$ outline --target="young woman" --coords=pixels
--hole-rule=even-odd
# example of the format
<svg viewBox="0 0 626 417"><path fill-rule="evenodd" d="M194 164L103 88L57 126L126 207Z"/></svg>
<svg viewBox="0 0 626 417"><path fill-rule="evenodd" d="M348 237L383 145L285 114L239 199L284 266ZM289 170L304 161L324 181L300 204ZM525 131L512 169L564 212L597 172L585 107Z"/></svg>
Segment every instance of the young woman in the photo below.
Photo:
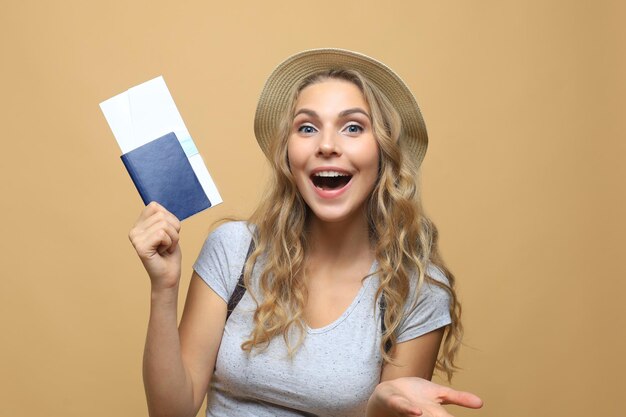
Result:
<svg viewBox="0 0 626 417"><path fill-rule="evenodd" d="M437 254L437 231L421 210L417 175L428 141L418 105L403 81L393 71L374 59L342 49L308 50L286 59L270 76L260 97L255 120L255 134L274 171L268 194L249 221L225 223L209 235L195 264L181 323L177 328L177 299L181 265L178 220L157 203L148 204L129 235L151 279L151 309L144 358L144 380L150 416L195 416L208 391L207 416L449 416L440 404L450 403L477 409L483 404L478 397L429 382L435 366L451 377L462 331L453 278Z"/></svg>

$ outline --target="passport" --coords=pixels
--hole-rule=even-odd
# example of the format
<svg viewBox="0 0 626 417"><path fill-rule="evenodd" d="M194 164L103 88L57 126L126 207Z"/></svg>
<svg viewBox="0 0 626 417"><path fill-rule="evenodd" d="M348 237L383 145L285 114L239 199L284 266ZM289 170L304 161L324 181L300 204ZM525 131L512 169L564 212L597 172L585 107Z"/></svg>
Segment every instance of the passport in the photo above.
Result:
<svg viewBox="0 0 626 417"><path fill-rule="evenodd" d="M174 133L172 132L162 136L120 156L145 205L154 200L163 206L180 220L184 219L205 209L211 207L211 202L205 194L179 141Z"/></svg>

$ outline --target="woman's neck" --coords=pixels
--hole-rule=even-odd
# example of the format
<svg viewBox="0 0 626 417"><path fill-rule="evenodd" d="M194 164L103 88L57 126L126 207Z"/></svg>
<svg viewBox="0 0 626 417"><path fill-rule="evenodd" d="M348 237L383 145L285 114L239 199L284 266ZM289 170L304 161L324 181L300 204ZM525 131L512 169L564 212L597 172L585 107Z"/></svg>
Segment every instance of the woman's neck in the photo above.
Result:
<svg viewBox="0 0 626 417"><path fill-rule="evenodd" d="M355 216L349 219L339 222L325 222L314 216L309 219L308 230L309 252L309 256L317 259L321 258L328 262L353 259L357 257L370 256L374 253L371 247L367 220L365 214L361 216Z"/></svg>

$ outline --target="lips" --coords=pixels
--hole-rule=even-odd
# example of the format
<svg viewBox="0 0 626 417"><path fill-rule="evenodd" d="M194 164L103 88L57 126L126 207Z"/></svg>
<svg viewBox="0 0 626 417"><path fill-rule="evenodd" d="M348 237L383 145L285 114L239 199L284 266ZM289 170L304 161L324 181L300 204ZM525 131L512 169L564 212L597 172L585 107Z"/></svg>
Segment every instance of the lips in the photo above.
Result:
<svg viewBox="0 0 626 417"><path fill-rule="evenodd" d="M314 186L320 190L329 191L338 190L346 186L352 178L352 175L347 172L338 170L328 169L318 170L311 174L310 178Z"/></svg>

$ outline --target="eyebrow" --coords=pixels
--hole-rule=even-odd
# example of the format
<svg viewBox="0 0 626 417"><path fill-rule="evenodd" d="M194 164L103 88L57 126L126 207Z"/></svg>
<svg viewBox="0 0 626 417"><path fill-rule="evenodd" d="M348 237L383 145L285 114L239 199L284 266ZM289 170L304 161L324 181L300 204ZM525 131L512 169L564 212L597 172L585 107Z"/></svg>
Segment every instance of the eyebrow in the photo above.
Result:
<svg viewBox="0 0 626 417"><path fill-rule="evenodd" d="M360 113L364 115L371 120L370 115L366 111L361 108L355 107L357 108L352 108L344 110L339 113L339 117L344 117L356 113ZM300 114L305 114L315 118L319 118L318 114L314 111L306 108L302 108L294 114L294 118Z"/></svg>
<svg viewBox="0 0 626 417"><path fill-rule="evenodd" d="M340 118L341 117L344 117L351 114L360 113L364 115L369 119L371 120L371 118L369 114L363 109L356 107L358 108L353 108L345 110L339 113Z"/></svg>

